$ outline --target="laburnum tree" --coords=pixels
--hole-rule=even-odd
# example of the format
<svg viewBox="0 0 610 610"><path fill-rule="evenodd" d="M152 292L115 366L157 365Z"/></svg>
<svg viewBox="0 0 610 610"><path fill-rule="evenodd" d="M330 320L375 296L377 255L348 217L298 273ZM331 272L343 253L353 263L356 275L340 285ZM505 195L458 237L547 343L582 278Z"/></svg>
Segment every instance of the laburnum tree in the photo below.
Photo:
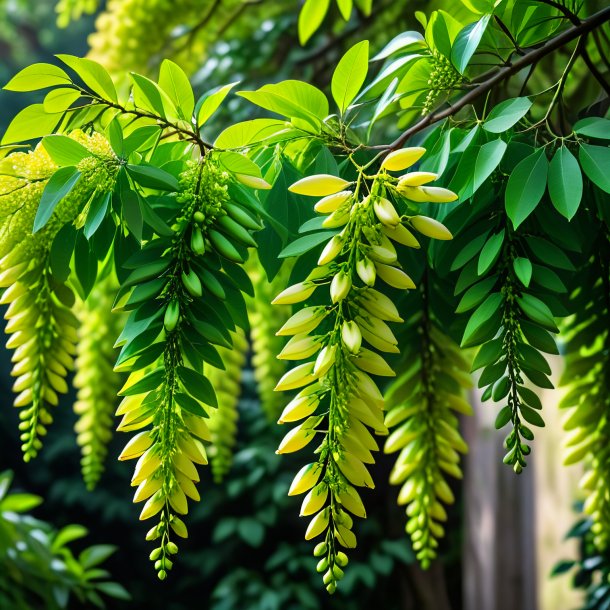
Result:
<svg viewBox="0 0 610 610"><path fill-rule="evenodd" d="M0 165L0 283L13 365L14 388L24 460L36 458L73 368L83 475L89 488L98 482L113 427L130 435L119 459L135 461L132 480L141 520L150 520L151 559L160 579L166 579L187 529L189 502L200 500L199 470L210 458L218 481L227 473L235 440L240 379L250 338L264 414L288 429L276 453L300 452L303 463L287 493L302 497L300 510L325 588L332 594L343 577L374 482L376 452L396 455L390 479L405 510L405 531L423 568L436 557L467 445L460 434L460 419L472 413L466 392L475 384L497 414L496 428L504 430L505 463L519 474L535 444L534 429L545 426L539 389L553 388L547 354L565 354L566 463L584 462L584 511L592 518L591 534L600 552L607 550L610 521L610 409L607 392L610 291L610 119L610 9L595 1L462 0L459 10L416 14L420 30L402 32L372 54L368 40L357 41L337 63L325 90L291 78L246 91L232 83L212 89L196 100L186 68L165 57L153 77L149 65L165 51L180 62L181 40L150 39L151 47L130 45L125 30L158 21L169 35L182 10L190 40L210 34L213 19L238 19L239 3L195 19L197 2L109 2L99 19L89 58L59 55L55 64L31 64L4 85L11 92L46 91L44 99L21 110L3 134ZM304 45L334 9L347 21L354 11L374 20L377 8L372 0L306 0L298 18L299 41ZM207 137L218 110L228 96L239 97L254 117L226 127L212 141ZM96 9L96 2L60 2L62 20ZM130 52L138 72L125 72L116 59ZM133 11L130 21L109 18L116 11Z"/></svg>

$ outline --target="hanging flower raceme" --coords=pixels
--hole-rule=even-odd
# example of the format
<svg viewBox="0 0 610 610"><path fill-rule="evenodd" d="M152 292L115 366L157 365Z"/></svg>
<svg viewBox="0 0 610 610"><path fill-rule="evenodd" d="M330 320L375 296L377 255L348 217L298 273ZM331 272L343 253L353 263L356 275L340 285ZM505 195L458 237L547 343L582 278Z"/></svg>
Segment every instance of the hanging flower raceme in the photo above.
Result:
<svg viewBox="0 0 610 610"><path fill-rule="evenodd" d="M116 414L124 416L118 429L138 432L127 444L119 459L138 459L131 485L137 486L133 502L145 502L139 519L158 518L158 523L148 532L147 539L160 541L150 556L160 579L165 579L173 564L171 557L178 551L172 536L187 537L187 528L181 516L188 512L188 499L197 501L201 498L195 484L200 480L196 465L208 464L204 443L213 439L205 420L219 404L212 385L203 372L204 362L220 368L223 362L215 346L231 347L231 333L235 331L234 313L247 311L241 289L251 292L251 284L239 264L245 261L248 247L255 244L250 231L260 226L250 213L230 198L228 190L230 178L210 155L190 165L181 175L180 208L170 235L155 236L136 255L142 261L123 285L121 305L130 315L117 343L123 347L117 361L117 369L131 373L120 394L125 396ZM247 326L246 318L240 324Z"/></svg>
<svg viewBox="0 0 610 610"><path fill-rule="evenodd" d="M111 275L97 283L85 301L78 302L75 312L79 323L74 382L77 393L73 411L79 416L75 427L77 442L81 449L81 467L83 479L89 491L95 488L104 470L104 463L108 452L107 446L112 437L113 416L117 400L116 396L121 386L121 376L113 370L116 355L114 347L115 338L119 333L122 320L120 316L112 312L112 305L116 291L116 279Z"/></svg>
<svg viewBox="0 0 610 610"><path fill-rule="evenodd" d="M218 408L210 414L209 427L211 434L211 446L209 450L212 471L215 482L220 483L224 478L231 468L233 460L233 451L236 443L238 424L238 406L241 390L241 379L248 349L248 342L242 330L238 329L232 336L233 349L222 347L218 349L224 365L224 369L212 367L206 368L206 373L215 391L218 401Z"/></svg>
<svg viewBox="0 0 610 610"><path fill-rule="evenodd" d="M113 189L118 163L104 138L98 134L88 136L75 130L69 137L82 146L83 157L76 166L76 180L71 190L51 209L52 213L39 209L47 185L58 168L41 143L31 153L12 153L1 162L0 196L0 287L6 288L0 302L9 306L5 315L7 322L5 331L11 335L6 346L13 350L15 406L20 408L22 450L26 461L36 456L42 445L41 439L52 420L50 407L57 406L60 394L68 392L66 377L73 364L77 335L78 321L70 310L75 300L73 292L65 283L66 277L55 274L50 261L51 248L58 233L64 226L80 222L80 214L90 200ZM43 213L44 222L39 221Z"/></svg>
<svg viewBox="0 0 610 610"><path fill-rule="evenodd" d="M316 303L296 311L277 333L291 338L277 357L287 360L306 360L283 375L275 389L281 391L299 390L280 416L280 423L301 422L285 436L278 449L278 454L297 451L316 441L317 460L304 466L294 479L289 495L305 494L300 515L311 518L305 535L306 539L322 538L313 551L320 559L317 567L329 592L334 592L348 560L344 550L356 546L352 515L364 518L366 513L358 488L374 488L373 480L368 470L378 446L373 434L388 434L383 419L384 399L372 376L392 377L395 373L380 353L398 353L397 341L388 322L403 322L392 299L383 292L387 286L404 290L413 289L415 284L401 266L394 243L411 247L420 247L410 228L439 239L452 237L443 225L417 213L414 202L408 205L400 191L400 178L393 177L388 171L402 171L417 161L425 151L418 148L398 151L387 156L378 174L368 177L360 167L354 184L332 174L306 177L289 187L292 192L321 198L313 208L326 216L321 226L333 230L318 259L318 264L304 280L287 288L274 299L274 304L289 305L316 299ZM456 196L446 191L422 196L428 201L453 200ZM412 214L400 214L402 209L416 212ZM328 297L320 294L325 287Z"/></svg>

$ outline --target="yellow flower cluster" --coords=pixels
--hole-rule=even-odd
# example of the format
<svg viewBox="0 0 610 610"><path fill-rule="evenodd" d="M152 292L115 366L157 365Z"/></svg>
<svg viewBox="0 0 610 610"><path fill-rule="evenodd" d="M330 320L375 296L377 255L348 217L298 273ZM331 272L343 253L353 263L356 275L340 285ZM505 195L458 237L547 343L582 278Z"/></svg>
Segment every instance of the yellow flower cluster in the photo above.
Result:
<svg viewBox="0 0 610 610"><path fill-rule="evenodd" d="M324 536L313 552L320 559L317 567L329 592L334 592L348 559L340 547L353 548L356 544L352 516L367 516L357 487L374 488L367 466L374 463L373 452L379 448L372 434L388 434L383 415L384 399L372 376L394 376L394 371L379 353L398 353L397 340L387 322L403 322L393 300L382 292L384 284L396 289L411 289L416 287L399 262L394 243L419 248L419 243L407 226L431 237L448 239L452 236L442 224L421 215L402 216L388 197L430 201L452 201L457 197L448 190L423 186L435 179L435 175L416 172L395 178L387 172L401 171L417 162L425 151L421 148L409 148L387 154L378 174L366 177L360 168L355 184L333 175L317 175L303 178L288 189L298 194L321 197L313 208L325 216L322 227L338 230L328 241L320 254L317 267L302 281L285 289L273 302L282 305L301 303L313 298L324 303L310 305L296 312L278 331L279 335L292 337L277 357L288 360L308 360L287 372L279 381L276 391L300 390L281 415L280 423L301 422L286 435L277 453L297 452L318 438L317 461L307 465L297 475L289 491L290 495L306 493L300 514L312 518L305 534L306 540ZM315 291L328 285L328 297L324 298Z"/></svg>

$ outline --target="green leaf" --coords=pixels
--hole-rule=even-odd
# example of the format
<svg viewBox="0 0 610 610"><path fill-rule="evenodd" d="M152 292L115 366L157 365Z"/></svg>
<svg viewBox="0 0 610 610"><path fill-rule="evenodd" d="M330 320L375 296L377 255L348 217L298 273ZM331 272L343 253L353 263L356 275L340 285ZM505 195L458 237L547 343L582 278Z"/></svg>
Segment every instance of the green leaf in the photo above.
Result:
<svg viewBox="0 0 610 610"><path fill-rule="evenodd" d="M550 198L556 210L570 221L577 211L581 202L583 190L583 181L581 171L577 160L567 147L561 146L555 153L549 166L548 181L548 187Z"/></svg>
<svg viewBox="0 0 610 610"><path fill-rule="evenodd" d="M497 275L494 275L479 282L471 287L465 292L456 309L456 313L463 313L477 306L483 302L493 288L497 280Z"/></svg>
<svg viewBox="0 0 610 610"><path fill-rule="evenodd" d="M469 341L480 327L492 318L492 317L499 309L504 299L500 293L492 293L475 311L471 316L467 324L462 340L462 346L467 345Z"/></svg>
<svg viewBox="0 0 610 610"><path fill-rule="evenodd" d="M94 198L90 205L83 232L86 238L89 239L94 235L104 219L109 208L109 204L111 199L111 192L107 192L101 194Z"/></svg>
<svg viewBox="0 0 610 610"><path fill-rule="evenodd" d="M89 569L102 563L117 551L118 546L101 544L92 546L84 550L78 557L79 562L85 569Z"/></svg>
<svg viewBox="0 0 610 610"><path fill-rule="evenodd" d="M508 130L527 114L533 103L526 97L508 99L494 107L487 117L482 128L491 133L500 133Z"/></svg>
<svg viewBox="0 0 610 610"><path fill-rule="evenodd" d="M165 370L162 366L150 372L145 375L135 383L126 388L121 389L118 396L131 396L146 393L150 391L155 390L163 385L165 381Z"/></svg>
<svg viewBox="0 0 610 610"><path fill-rule="evenodd" d="M230 173L237 174L244 174L250 176L261 177L261 171L258 165L244 155L236 152L222 152L217 155L220 162Z"/></svg>
<svg viewBox="0 0 610 610"><path fill-rule="evenodd" d="M63 198L67 196L78 181L81 175L80 171L75 167L64 167L57 170L50 178L42 194L34 222L33 231L35 233L45 226L52 215L57 205Z"/></svg>
<svg viewBox="0 0 610 610"><path fill-rule="evenodd" d="M523 320L521 323L521 330L528 343L537 349L552 354L559 354L557 345L552 335L546 330L530 322Z"/></svg>
<svg viewBox="0 0 610 610"><path fill-rule="evenodd" d="M497 416L494 424L496 429L498 430L502 428L510 422L512 418L512 410L510 406L504 406L499 412Z"/></svg>
<svg viewBox="0 0 610 610"><path fill-rule="evenodd" d="M125 167L130 176L134 181L142 186L156 190L175 191L179 190L179 181L171 174L162 169L148 165L133 165L129 164Z"/></svg>
<svg viewBox="0 0 610 610"><path fill-rule="evenodd" d="M413 47L418 48L425 48L425 43L424 39L420 33L416 31L407 31L401 33L395 37L376 55L370 61L379 61L385 59L391 55L409 49Z"/></svg>
<svg viewBox="0 0 610 610"><path fill-rule="evenodd" d="M579 155L580 164L584 172L590 180L606 193L610 193L610 147L597 146L586 144L581 144Z"/></svg>
<svg viewBox="0 0 610 610"><path fill-rule="evenodd" d="M130 594L123 586L118 583L114 582L104 582L100 583L96 583L95 587L98 591L115 599L118 599L128 601L132 599Z"/></svg>
<svg viewBox="0 0 610 610"><path fill-rule="evenodd" d="M44 98L43 107L46 113L61 113L68 109L75 101L81 97L81 92L77 89L70 87L63 87L50 90Z"/></svg>
<svg viewBox="0 0 610 610"><path fill-rule="evenodd" d="M248 145L260 143L264 141L268 141L273 144L276 141L284 141L300 135L302 136L302 132L291 127L283 120L264 118L236 123L228 127L220 133L214 144L217 147L223 149L233 149L242 148Z"/></svg>
<svg viewBox="0 0 610 610"><path fill-rule="evenodd" d="M538 237L528 237L526 240L534 255L542 262L550 266L569 271L574 271L575 267L565 253L559 247L545 239Z"/></svg>
<svg viewBox="0 0 610 610"><path fill-rule="evenodd" d="M577 134L600 139L610 139L610 119L599 117L588 117L578 121L573 127L573 131Z"/></svg>
<svg viewBox="0 0 610 610"><path fill-rule="evenodd" d="M518 349L522 359L527 366L535 369L547 375L551 375L551 369L545 358L533 347L525 343L520 343Z"/></svg>
<svg viewBox="0 0 610 610"><path fill-rule="evenodd" d="M502 356L504 348L503 347L503 342L501 337L490 341L482 345L475 357L471 369L471 373L483 367L486 367L494 363Z"/></svg>
<svg viewBox="0 0 610 610"><path fill-rule="evenodd" d="M197 122L198 127L201 128L220 106L229 93L238 83L238 81L213 89L202 96L198 101Z"/></svg>
<svg viewBox="0 0 610 610"><path fill-rule="evenodd" d="M238 95L263 108L289 118L305 123L304 127L308 126L319 132L323 120L328 116L329 106L325 95L317 88L307 83L294 80L286 80L278 83L265 85L256 91L248 92L244 91L238 92Z"/></svg>
<svg viewBox="0 0 610 610"><path fill-rule="evenodd" d="M481 146L477 154L472 180L468 183L468 187L464 191L460 193L461 198L471 197L485 182L497 168L501 162L507 149L507 144L501 139L496 139Z"/></svg>
<svg viewBox="0 0 610 610"><path fill-rule="evenodd" d="M0 512L10 512L23 513L28 512L42 504L43 499L39 496L31 494L21 493L12 493L0 501Z"/></svg>
<svg viewBox="0 0 610 610"><path fill-rule="evenodd" d="M264 526L254 518L250 517L239 519L237 528L240 536L245 543L256 548L260 546L264 540L265 530Z"/></svg>
<svg viewBox="0 0 610 610"><path fill-rule="evenodd" d="M312 233L297 239L290 243L280 252L279 257L284 258L298 256L305 253L319 245L328 241L332 237L334 233L330 231L322 231L324 232Z"/></svg>
<svg viewBox="0 0 610 610"><path fill-rule="evenodd" d="M559 331L555 323L553 315L551 311L545 303L536 297L529 294L524 294L517 298L517 303L522 310L530 319L544 328L555 333Z"/></svg>
<svg viewBox="0 0 610 610"><path fill-rule="evenodd" d="M12 78L4 87L5 90L20 92L26 92L38 90L49 87L69 85L71 81L67 73L59 67L52 64L44 63L35 63L23 69Z"/></svg>
<svg viewBox="0 0 610 610"><path fill-rule="evenodd" d="M502 245L504 241L505 233L503 229L502 231L489 237L489 238L482 249L478 260L477 271L479 275L483 275L493 266L500 256Z"/></svg>
<svg viewBox="0 0 610 610"><path fill-rule="evenodd" d="M298 20L298 31L300 44L304 46L314 33L315 33L322 23L328 11L330 4L330 0L306 0L300 12Z"/></svg>
<svg viewBox="0 0 610 610"><path fill-rule="evenodd" d="M529 406L538 410L542 410L542 404L540 399L536 393L530 389L520 385L517 385L517 390L523 401Z"/></svg>
<svg viewBox="0 0 610 610"><path fill-rule="evenodd" d="M218 408L218 401L214 390L209 380L202 374L183 366L177 367L178 375L183 384L185 389L190 395L204 403L214 408Z"/></svg>
<svg viewBox="0 0 610 610"><path fill-rule="evenodd" d="M60 113L49 114L44 108L44 104L33 104L26 107L17 114L10 123L2 138L2 145L17 143L33 139L42 137L54 132L63 115Z"/></svg>
<svg viewBox="0 0 610 610"><path fill-rule="evenodd" d="M353 0L337 0L337 5L342 17L346 21L348 21L351 15L352 10L353 6Z"/></svg>
<svg viewBox="0 0 610 610"><path fill-rule="evenodd" d="M181 68L175 63L166 58L161 64L158 83L160 88L169 96L182 118L190 123L191 118L193 114L195 103L193 90L187 76Z"/></svg>
<svg viewBox="0 0 610 610"><path fill-rule="evenodd" d="M75 140L63 135L49 135L43 138L42 143L49 155L56 164L61 167L68 166L76 166L81 160L93 154L84 146Z"/></svg>
<svg viewBox="0 0 610 610"><path fill-rule="evenodd" d="M160 88L158 84L144 76L131 72L130 77L133 83L133 96L135 106L148 111L163 118L170 118L177 117L178 112L174 103L166 93Z"/></svg>
<svg viewBox="0 0 610 610"><path fill-rule="evenodd" d="M526 288L529 287L532 275L532 264L530 260L526 258L522 257L516 257L513 262L513 268L517 277Z"/></svg>
<svg viewBox="0 0 610 610"><path fill-rule="evenodd" d="M187 394L181 392L177 392L174 397L176 402L181 408L194 415L204 418L210 417L201 404L196 400Z"/></svg>
<svg viewBox="0 0 610 610"><path fill-rule="evenodd" d="M52 545L52 549L56 552L71 542L84 537L88 534L88 530L84 526L76 524L69 524L58 531L54 538Z"/></svg>
<svg viewBox="0 0 610 610"><path fill-rule="evenodd" d="M544 427L545 425L544 421L538 412L530 407L523 405L519 409L520 415L530 424L539 427Z"/></svg>
<svg viewBox="0 0 610 610"><path fill-rule="evenodd" d="M98 63L90 59L77 57L70 55L60 54L55 56L76 72L86 85L103 99L117 103L118 99L115 87L111 78L107 71Z"/></svg>
<svg viewBox="0 0 610 610"><path fill-rule="evenodd" d="M454 42L451 51L451 61L458 71L463 74L467 66L478 47L492 15L487 14L477 21L468 25L461 30Z"/></svg>
<svg viewBox="0 0 610 610"><path fill-rule="evenodd" d="M342 115L345 112L360 90L366 78L368 67L369 41L365 40L358 43L349 49L343 56L339 62L333 74L331 85L332 95Z"/></svg>
<svg viewBox="0 0 610 610"><path fill-rule="evenodd" d="M53 277L59 282L65 282L68 278L70 274L70 263L75 246L76 232L76 228L71 224L67 224L59 230L52 243L49 257L49 261Z"/></svg>
<svg viewBox="0 0 610 610"><path fill-rule="evenodd" d="M539 149L519 162L509 177L505 193L505 204L507 213L512 222L515 229L535 210L545 192L548 172L548 162L544 149Z"/></svg>

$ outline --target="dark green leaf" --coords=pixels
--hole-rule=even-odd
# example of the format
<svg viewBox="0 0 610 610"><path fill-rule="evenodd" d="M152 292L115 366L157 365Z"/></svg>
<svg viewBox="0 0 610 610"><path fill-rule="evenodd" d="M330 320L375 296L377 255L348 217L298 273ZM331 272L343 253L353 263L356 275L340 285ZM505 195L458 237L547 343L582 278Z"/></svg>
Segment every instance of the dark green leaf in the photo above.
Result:
<svg viewBox="0 0 610 610"><path fill-rule="evenodd" d="M70 263L75 246L76 234L76 229L71 223L61 228L55 237L51 246L50 255L50 265L52 274L57 281L62 283L66 281L70 274Z"/></svg>
<svg viewBox="0 0 610 610"><path fill-rule="evenodd" d="M512 409L508 406L504 406L499 412L496 418L495 423L495 428L499 430L509 423L512 418Z"/></svg>
<svg viewBox="0 0 610 610"><path fill-rule="evenodd" d="M319 245L328 241L332 237L334 233L330 231L325 231L323 232L309 234L293 241L280 252L279 257L284 258L298 256L314 248Z"/></svg>
<svg viewBox="0 0 610 610"><path fill-rule="evenodd" d="M545 425L544 421L540 415L539 412L525 405L521 405L519 410L520 414L526 421L532 425L539 427L544 427Z"/></svg>
<svg viewBox="0 0 610 610"><path fill-rule="evenodd" d="M34 233L43 228L51 217L56 207L63 198L67 196L78 181L81 175L80 171L75 167L64 167L57 170L50 178L42 194L33 227Z"/></svg>
<svg viewBox="0 0 610 610"><path fill-rule="evenodd" d="M610 173L608 169L610 166L610 147L596 146L582 143L580 148L579 155L580 164L584 172L590 180L606 193L610 193Z"/></svg>
<svg viewBox="0 0 610 610"><path fill-rule="evenodd" d="M507 100L494 107L487 117L482 128L489 132L496 133L501 133L508 130L526 115L533 103L526 97L520 97Z"/></svg>
<svg viewBox="0 0 610 610"><path fill-rule="evenodd" d="M581 171L578 162L566 146L561 146L556 152L549 166L548 181L548 187L550 198L556 210L570 221L578 209L581 201L583 190L583 183Z"/></svg>
<svg viewBox="0 0 610 610"><path fill-rule="evenodd" d="M175 191L179 190L179 181L171 174L162 169L153 166L145 165L130 165L126 166L128 173L134 181L144 187L158 190Z"/></svg>
<svg viewBox="0 0 610 610"><path fill-rule="evenodd" d="M179 392L177 392L174 396L176 402L181 408L190 413L199 417L208 418L209 416L207 412L199 402L187 394Z"/></svg>
<svg viewBox="0 0 610 610"><path fill-rule="evenodd" d="M119 392L119 396L131 396L145 393L159 388L165 382L165 369L161 367L150 372L145 375L135 383L125 389L123 389Z"/></svg>
<svg viewBox="0 0 610 610"><path fill-rule="evenodd" d="M218 408L218 404L215 392L209 380L203 375L193 370L180 365L177 369L178 375L188 393L198 400L214 408Z"/></svg>
<svg viewBox="0 0 610 610"><path fill-rule="evenodd" d="M477 271L479 275L483 275L493 266L500 256L502 245L504 241L504 230L491 236L487 241L482 249L478 260Z"/></svg>
<svg viewBox="0 0 610 610"><path fill-rule="evenodd" d="M610 119L599 117L588 117L580 120L574 125L573 131L577 134L600 139L610 139Z"/></svg>
<svg viewBox="0 0 610 610"><path fill-rule="evenodd" d="M551 311L545 303L536 297L528 294L524 294L520 297L517 297L517 304L530 319L551 332L558 332L558 329L555 323L553 315Z"/></svg>
<svg viewBox="0 0 610 610"><path fill-rule="evenodd" d="M498 276L494 275L479 282L471 287L465 292L456 309L456 313L463 313L479 305L488 295L494 287Z"/></svg>
<svg viewBox="0 0 610 610"><path fill-rule="evenodd" d="M111 197L110 191L105 193L102 193L93 199L90 205L84 228L84 234L87 239L90 239L95 233L104 219L109 208Z"/></svg>
<svg viewBox="0 0 610 610"><path fill-rule="evenodd" d="M515 274L520 281L526 288L529 287L532 275L532 264L530 260L526 258L522 257L516 257L513 262L513 267Z"/></svg>
<svg viewBox="0 0 610 610"><path fill-rule="evenodd" d="M499 310L503 300L501 293L493 293L479 306L471 316L466 327L462 340L462 346L467 345L478 329L486 322L491 319L494 314Z"/></svg>

